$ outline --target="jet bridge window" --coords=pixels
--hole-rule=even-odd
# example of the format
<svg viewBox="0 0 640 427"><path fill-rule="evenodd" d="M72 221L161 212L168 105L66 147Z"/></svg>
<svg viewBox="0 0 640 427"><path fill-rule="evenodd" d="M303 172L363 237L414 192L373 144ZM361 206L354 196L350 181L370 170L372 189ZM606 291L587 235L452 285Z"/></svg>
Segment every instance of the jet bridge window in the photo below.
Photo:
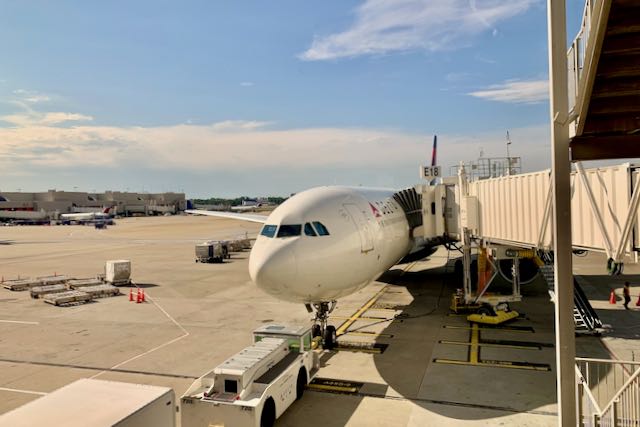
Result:
<svg viewBox="0 0 640 427"><path fill-rule="evenodd" d="M310 236L317 236L317 235L310 223L305 223L304 227L304 231L305 235Z"/></svg>
<svg viewBox="0 0 640 427"><path fill-rule="evenodd" d="M326 236L330 234L328 230L321 222L315 221L314 220L313 224L318 233L318 235L322 236Z"/></svg>
<svg viewBox="0 0 640 427"><path fill-rule="evenodd" d="M301 234L302 229L302 225L301 224L289 225L282 224L279 228L277 236L279 238L287 237L300 236Z"/></svg>
<svg viewBox="0 0 640 427"><path fill-rule="evenodd" d="M262 230L260 234L263 236L267 237L272 238L274 237L277 229L277 225L265 225Z"/></svg>

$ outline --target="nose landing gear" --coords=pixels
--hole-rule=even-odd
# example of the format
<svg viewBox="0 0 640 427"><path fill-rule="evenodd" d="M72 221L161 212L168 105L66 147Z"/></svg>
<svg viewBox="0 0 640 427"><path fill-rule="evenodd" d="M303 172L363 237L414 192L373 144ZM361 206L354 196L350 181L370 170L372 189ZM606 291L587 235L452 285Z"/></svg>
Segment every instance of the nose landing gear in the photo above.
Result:
<svg viewBox="0 0 640 427"><path fill-rule="evenodd" d="M323 348L330 350L335 347L337 339L336 328L331 325L327 325L328 317L330 313L334 310L337 302L335 300L330 302L325 302L306 304L307 310L311 312L315 310L314 324L312 328L312 333L313 337L322 337L323 341Z"/></svg>

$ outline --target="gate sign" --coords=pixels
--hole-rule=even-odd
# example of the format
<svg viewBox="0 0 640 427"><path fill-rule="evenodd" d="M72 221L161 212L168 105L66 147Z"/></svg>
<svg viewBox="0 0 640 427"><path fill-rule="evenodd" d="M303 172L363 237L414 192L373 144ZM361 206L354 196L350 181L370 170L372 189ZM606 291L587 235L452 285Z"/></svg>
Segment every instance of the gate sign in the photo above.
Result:
<svg viewBox="0 0 640 427"><path fill-rule="evenodd" d="M426 179L431 179L441 177L441 167L439 166L422 166L421 169L421 178Z"/></svg>

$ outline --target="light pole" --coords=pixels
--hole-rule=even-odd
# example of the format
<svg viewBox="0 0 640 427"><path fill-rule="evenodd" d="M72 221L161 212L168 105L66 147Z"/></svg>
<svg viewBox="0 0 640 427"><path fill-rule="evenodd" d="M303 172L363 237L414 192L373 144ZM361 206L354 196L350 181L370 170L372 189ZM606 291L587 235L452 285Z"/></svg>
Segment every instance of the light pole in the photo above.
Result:
<svg viewBox="0 0 640 427"><path fill-rule="evenodd" d="M506 135L507 143L506 141L507 161L507 176L511 176L511 160L509 148L510 148L511 142L510 138L509 131L507 131Z"/></svg>

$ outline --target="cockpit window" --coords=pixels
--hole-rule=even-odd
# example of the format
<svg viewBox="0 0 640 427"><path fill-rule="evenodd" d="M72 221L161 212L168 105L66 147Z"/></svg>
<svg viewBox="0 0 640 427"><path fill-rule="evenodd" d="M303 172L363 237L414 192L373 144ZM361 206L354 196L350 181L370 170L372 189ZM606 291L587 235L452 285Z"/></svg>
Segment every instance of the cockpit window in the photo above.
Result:
<svg viewBox="0 0 640 427"><path fill-rule="evenodd" d="M317 221L314 221L313 224L318 233L318 235L322 236L326 236L330 234L327 228L321 223Z"/></svg>
<svg viewBox="0 0 640 427"><path fill-rule="evenodd" d="M279 228L277 236L279 238L285 237L300 236L301 234L302 229L302 225L298 224L292 225L288 225L282 224Z"/></svg>
<svg viewBox="0 0 640 427"><path fill-rule="evenodd" d="M262 230L260 234L266 237L273 238L275 235L277 227L277 225L265 225Z"/></svg>
<svg viewBox="0 0 640 427"><path fill-rule="evenodd" d="M304 227L304 231L305 235L310 236L317 236L317 235L310 223L305 223Z"/></svg>

